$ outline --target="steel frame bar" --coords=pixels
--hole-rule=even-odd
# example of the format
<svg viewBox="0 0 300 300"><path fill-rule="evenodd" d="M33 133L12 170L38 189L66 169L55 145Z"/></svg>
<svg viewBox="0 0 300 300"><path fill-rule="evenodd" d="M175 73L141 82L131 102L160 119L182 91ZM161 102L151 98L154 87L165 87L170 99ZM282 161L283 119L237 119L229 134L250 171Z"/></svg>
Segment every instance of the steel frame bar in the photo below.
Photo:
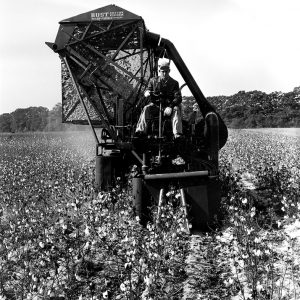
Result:
<svg viewBox="0 0 300 300"><path fill-rule="evenodd" d="M107 62L112 64L116 67L121 70L125 73L131 77L132 77L137 80L141 80L140 79L130 72L128 71L124 68L119 65L111 59L104 55L93 47L85 42L80 40L71 34L63 30L62 30L64 33L71 37L75 39L79 42L83 44L89 49L96 54L101 57ZM75 50L71 48L72 50L76 52Z"/></svg>
<svg viewBox="0 0 300 300"><path fill-rule="evenodd" d="M144 64L143 59L143 29L140 25L139 29L140 41L140 60L141 64L140 77L140 82L142 82L144 77L143 66L143 62Z"/></svg>
<svg viewBox="0 0 300 300"><path fill-rule="evenodd" d="M112 138L116 140L117 136L113 130L112 131L111 127L109 123L107 123L107 118L104 117L103 114L98 111L98 107L92 102L94 101L89 100L89 97L87 96L85 91L83 89L83 93L84 92L86 96L89 101L89 102L93 107L96 112L100 118L102 123L104 124L107 130L110 134Z"/></svg>
<svg viewBox="0 0 300 300"><path fill-rule="evenodd" d="M98 80L103 84L111 91L115 93L121 97L122 97L122 95L118 93L118 92L114 90L112 86L109 85L106 81L101 78L97 77L97 81Z"/></svg>
<svg viewBox="0 0 300 300"><path fill-rule="evenodd" d="M93 25L99 29L103 31L101 33L105 32L108 28L110 25L109 23L109 26L105 28L105 27L102 26L98 23L96 23L92 21Z"/></svg>
<svg viewBox="0 0 300 300"><path fill-rule="evenodd" d="M63 120L66 121L67 121L71 114L73 113L80 102L80 100L77 100L72 106L66 115L63 114ZM69 68L68 69L67 64L66 66L67 68L69 73L70 73ZM64 62L66 64L65 61L61 56L61 58ZM71 77L71 74L70 75Z"/></svg>
<svg viewBox="0 0 300 300"><path fill-rule="evenodd" d="M92 66L91 62L85 69L81 75L80 74L80 79L82 79L91 68Z"/></svg>
<svg viewBox="0 0 300 300"><path fill-rule="evenodd" d="M90 63L90 62L86 60L76 51L70 47L67 48L71 50L72 50L72 54L76 56L79 59L83 59L81 60L88 62L86 63ZM105 81L104 80L97 77L98 80L100 81L112 91L115 92L117 92ZM74 61L81 67L82 67L85 71L87 67L84 66L84 65L74 58L70 56L70 58ZM124 100L128 100L131 97L133 93L131 93L127 99ZM98 68L97 66L93 71L92 73L94 73ZM121 97L123 96L121 95L120 95Z"/></svg>
<svg viewBox="0 0 300 300"><path fill-rule="evenodd" d="M116 67L121 70L125 73L131 77L134 77L134 79L139 80L139 78L138 78L124 68L119 65L115 62L106 56L102 54L102 53L95 49L91 46L87 44L85 46L88 48L93 52L97 54L102 57L105 61L110 63L114 65Z"/></svg>
<svg viewBox="0 0 300 300"><path fill-rule="evenodd" d="M132 105L135 105L135 107L138 103L138 96L142 88L143 84L145 84L143 80L136 86L139 86L138 91L136 94L136 97ZM150 59L149 56L143 63L143 65L146 64L145 70L147 67L148 62L150 62ZM151 76L150 76L147 81L147 82L145 86L147 87L150 80ZM134 91L133 91L128 98L129 99L134 93ZM128 108L125 113L125 115L128 111L132 106ZM140 69L139 68L135 74L137 74L138 73ZM131 81L132 80L128 81L131 82Z"/></svg>
<svg viewBox="0 0 300 300"><path fill-rule="evenodd" d="M107 30L110 29L114 22L114 20L111 20L111 21L107 27ZM96 22L96 24L97 24L97 23Z"/></svg>
<svg viewBox="0 0 300 300"><path fill-rule="evenodd" d="M134 73L135 78L136 76L140 71L143 65L147 64L148 58L144 61L140 61L143 63L141 63L141 67ZM128 82L130 83L134 78L132 77ZM143 81L141 77L139 81ZM140 53L139 51L138 55Z"/></svg>
<svg viewBox="0 0 300 300"><path fill-rule="evenodd" d="M146 87L147 87L151 78L151 77L150 75L146 83L145 82L141 82L139 86L139 92L137 93L137 97L132 105L138 106L137 105L140 103L137 101L138 95L143 85ZM150 63L150 59L152 57L148 57L144 63L144 64L148 64L148 62ZM129 112L127 111L132 107L129 107L126 111L125 113ZM150 65L150 69L151 67L151 63ZM147 67L146 65L145 70ZM136 72L137 73L139 70Z"/></svg>
<svg viewBox="0 0 300 300"><path fill-rule="evenodd" d="M136 98L134 102L133 101L133 105L137 105L137 99L140 91L144 82L143 78L142 80L140 80L139 84L137 84L133 91L130 94L126 100L130 99L134 93L138 86L138 92L136 94ZM142 66L146 64L145 70L147 68L148 60L149 62L149 57L144 61L143 61L140 68L138 69L134 75L136 75L140 70ZM150 76L147 81L147 85L146 86L148 85L150 78ZM130 83L133 79L132 77L128 82ZM129 109L127 109L126 112L127 113Z"/></svg>
<svg viewBox="0 0 300 300"><path fill-rule="evenodd" d="M88 118L88 122L92 128L93 130L93 132L96 138L96 140L99 143L97 136L93 127L86 107L82 98L78 87L77 82L73 76L72 77L71 71L69 65L67 65L69 71L72 79L75 85L77 93L79 94L80 102L83 103L84 109ZM107 121L103 116L101 113L99 113L97 106L96 108L92 101L89 101L90 103L93 107L100 118L102 123L105 124L106 127L112 138L116 140L117 137L115 133L107 122ZM109 119L109 115L107 113L107 119ZM89 99L87 95L86 94L87 99ZM76 104L76 108L77 106L79 104ZM73 112L75 109L74 107ZM84 89L83 90L85 93ZM67 60L66 61L67 63Z"/></svg>
<svg viewBox="0 0 300 300"><path fill-rule="evenodd" d="M136 89L137 91L140 84L137 84L133 89L127 98L128 99L124 99L128 101L125 102L130 102L128 100L136 93ZM134 105L135 101L134 101L133 105Z"/></svg>
<svg viewBox="0 0 300 300"><path fill-rule="evenodd" d="M79 61L74 57L71 55L68 57L73 60L75 62L81 67L85 70L87 67L85 66Z"/></svg>
<svg viewBox="0 0 300 300"><path fill-rule="evenodd" d="M135 90L139 89L138 90L137 94L136 92L136 97L131 106L127 109L125 113L127 113L130 108L134 105L137 105L138 96L142 88L142 86L144 83L142 79L139 84L137 84L133 91L130 94L127 99L127 100L133 96L131 95L134 95ZM149 56L143 63L142 65L146 64L147 65L149 58ZM141 68L139 68L135 73L135 75L139 72ZM147 85L146 85L147 87L150 79L150 76L147 81ZM130 83L132 81L132 77L128 82ZM146 65L145 70L147 67Z"/></svg>
<svg viewBox="0 0 300 300"><path fill-rule="evenodd" d="M115 59L115 61L118 61L123 59L129 57L139 54L139 52L136 53L136 48L135 48L133 53L128 53L130 52L123 50L125 49L121 50L128 55L125 55L125 56Z"/></svg>
<svg viewBox="0 0 300 300"><path fill-rule="evenodd" d="M116 57L119 53L121 49L122 51L122 49L125 44L129 39L132 35L136 29L137 28L137 24L134 26L133 27L131 31L123 41L114 54L111 59L112 59L114 62Z"/></svg>
<svg viewBox="0 0 300 300"><path fill-rule="evenodd" d="M75 110L78 105L80 102L80 100L77 100L73 105L65 117L64 120L67 121L67 120L70 116Z"/></svg>
<svg viewBox="0 0 300 300"><path fill-rule="evenodd" d="M143 165L143 161L141 157L135 152L137 151L131 150L131 153L135 156L133 157L137 157L135 158L141 163L139 164Z"/></svg>
<svg viewBox="0 0 300 300"><path fill-rule="evenodd" d="M66 47L67 51L69 51L71 55L73 55L78 59L82 61L82 64L83 62L86 66L90 64L90 61L86 59L75 50L72 48L68 46Z"/></svg>
<svg viewBox="0 0 300 300"><path fill-rule="evenodd" d="M93 107L100 118L102 123L104 124L107 130L113 139L117 140L117 136L114 130L113 131L109 123L106 122L110 120L106 107L104 103L103 108L107 113L106 115L105 113L106 119L100 111L99 113L98 107L95 106L93 102L94 101L89 100L89 97L86 95L86 97L89 101L90 103ZM103 100L101 97L102 96L98 94L100 100L104 101ZM87 94L86 93L83 88L84 93ZM98 93L98 89L97 92ZM101 103L102 105L102 102Z"/></svg>
<svg viewBox="0 0 300 300"><path fill-rule="evenodd" d="M92 20L86 27L86 28L81 39L83 40L85 37L92 24Z"/></svg>
<svg viewBox="0 0 300 300"><path fill-rule="evenodd" d="M67 121L67 120L74 111L80 102L80 100L77 100L73 105L71 109L70 109L68 113L65 117L65 121ZM84 74L84 73L88 71L88 67L86 68L79 62L77 60L70 56L71 59L85 70L81 76L81 78ZM92 104L100 118L102 119L103 118L98 111L97 107L96 109L95 107L91 101L88 101ZM107 112L106 107L103 102L103 104L106 112ZM107 119L110 119L108 114L106 115ZM99 96L100 100L102 99ZM97 92L98 94L98 89Z"/></svg>
<svg viewBox="0 0 300 300"><path fill-rule="evenodd" d="M101 35L105 33L109 32L118 28L127 26L128 25L132 24L136 22L136 20L132 21L130 21L123 24L118 25L114 27L110 28L98 33L94 34L90 36L85 37L85 40L90 39L99 35ZM82 42L76 38L75 37L76 41L71 42L66 45L70 45L69 46L79 43L80 42ZM100 29L103 29L101 28L97 27ZM64 31L63 31L64 33L66 32ZM74 38L72 35L71 36Z"/></svg>
<svg viewBox="0 0 300 300"><path fill-rule="evenodd" d="M111 121L111 119L108 112L105 104L103 100L103 98L101 94L100 89L97 85L94 85L95 88L98 96L100 100L102 108L103 108L105 116L107 117L108 121Z"/></svg>
<svg viewBox="0 0 300 300"><path fill-rule="evenodd" d="M155 63L154 54L152 50L150 48L148 51L149 59L151 59L150 64L150 72L151 76L150 76L151 78L154 74L158 75L157 74L155 71Z"/></svg>
<svg viewBox="0 0 300 300"><path fill-rule="evenodd" d="M76 90L81 103L85 111L86 115L88 119L88 122L91 128L95 139L97 144L99 144L99 140L96 133L94 128L91 122L90 115L89 117L88 111L85 104L83 99L80 93L79 88L76 81L75 80L70 69L70 67L68 63L67 58L64 58L64 61L67 67L70 74L72 80L75 86L75 88Z"/></svg>
<svg viewBox="0 0 300 300"><path fill-rule="evenodd" d="M65 119L66 122L67 120L74 111L80 102L80 100L77 100L73 105L67 114L64 119ZM89 67L89 66L86 67L78 61L75 57L71 56L69 56L70 58L71 59L81 67L85 70L84 71L82 75L81 76L81 77L88 71ZM77 52L73 51L74 53L72 54L77 54L75 53ZM77 58L77 55L76 56Z"/></svg>
<svg viewBox="0 0 300 300"><path fill-rule="evenodd" d="M208 178L209 172L206 170L202 171L194 171L190 172L172 173L154 174L148 174L144 176L144 179L147 180L151 180L174 179L190 178L195 177L204 177Z"/></svg>

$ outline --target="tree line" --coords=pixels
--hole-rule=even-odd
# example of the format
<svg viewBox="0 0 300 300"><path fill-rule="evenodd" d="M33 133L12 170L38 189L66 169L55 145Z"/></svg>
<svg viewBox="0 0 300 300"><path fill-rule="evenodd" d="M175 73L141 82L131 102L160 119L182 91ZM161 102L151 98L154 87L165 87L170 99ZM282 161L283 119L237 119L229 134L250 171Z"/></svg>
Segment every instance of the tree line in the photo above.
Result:
<svg viewBox="0 0 300 300"><path fill-rule="evenodd" d="M62 131L67 130L78 129L78 125L73 125L62 123L62 106L59 102L50 110L47 108L40 106L38 107L20 108L11 113L7 113L0 115L0 132L20 132L43 131Z"/></svg>
<svg viewBox="0 0 300 300"><path fill-rule="evenodd" d="M229 128L249 128L272 127L300 127L300 87L296 87L293 91L288 93L274 92L269 94L259 91L251 91L249 92L241 91L231 96L221 96L207 97L208 100L224 120ZM40 131L53 131L74 130L83 129L84 126L62 123L62 106L59 102L50 110L44 107L33 107L18 109L11 113L7 113L0 115L0 132L17 132ZM183 117L185 118L192 112L195 99L192 97L183 97Z"/></svg>
<svg viewBox="0 0 300 300"><path fill-rule="evenodd" d="M274 92L269 94L259 91L251 91L249 92L241 91L231 96L221 96L207 97L207 99L221 116L225 123L230 128L259 128L266 127L270 128L283 127L300 127L300 87L296 87L292 92L285 93L279 92ZM184 97L184 112L189 113L193 104L195 101L194 97Z"/></svg>

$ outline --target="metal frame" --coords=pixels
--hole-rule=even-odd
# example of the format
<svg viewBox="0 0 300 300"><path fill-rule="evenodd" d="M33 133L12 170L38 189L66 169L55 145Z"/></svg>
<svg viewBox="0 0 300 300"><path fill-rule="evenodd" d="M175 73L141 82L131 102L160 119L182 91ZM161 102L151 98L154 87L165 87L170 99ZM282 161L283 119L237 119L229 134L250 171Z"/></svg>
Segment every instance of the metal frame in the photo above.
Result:
<svg viewBox="0 0 300 300"><path fill-rule="evenodd" d="M129 110L133 110L140 105L140 95L141 93L148 83L151 76L145 81L144 78L144 72L149 66L151 74L153 72L153 68L151 61L153 62L152 53L144 48L143 41L144 28L143 22L139 21L132 21L113 26L113 21L109 23L107 28L101 27L102 31L94 34L88 35L88 32L91 31L94 25L93 22L88 23L80 39L62 28L61 32L62 32L70 37L70 41L66 44L66 49L68 52L64 54L71 59L74 64L82 69L83 69L80 79L87 75L91 77L99 70L99 67L87 59L74 48L75 45L81 44L106 62L130 78L128 82L130 83L134 80L138 81L130 93L124 100L127 104L123 113L127 115ZM95 38L123 27L124 26L131 26L131 30L129 32L120 43L111 58L98 51L95 47L89 44L90 39ZM111 122L112 120L103 99L102 90L106 90L112 91L118 94L118 91L114 90L114 86L111 86L109 82L103 78L97 78L104 86L100 87L95 84L94 87L100 100L101 112L99 108L94 105L87 95L86 96L91 103L100 119L100 122L104 124L106 128L109 128L104 120ZM118 62L119 61L139 54L141 63L135 74L122 67ZM139 52L135 47L131 53L125 50L124 47L130 40L134 34L139 35ZM78 106L82 102L78 99L64 116L64 122L70 122L69 119ZM92 126L97 124L97 122L88 118L88 123ZM80 100L82 97L80 94L81 89L76 88ZM127 54L121 57L117 57L123 51ZM85 123L79 120L74 121L73 119L72 123ZM146 59L144 59L144 54L146 50L148 54ZM72 71L68 63L68 68L70 75ZM115 139L117 135L111 132ZM66 63L66 58L61 59ZM129 99L133 99L133 101L129 101ZM78 81L77 84L81 85Z"/></svg>

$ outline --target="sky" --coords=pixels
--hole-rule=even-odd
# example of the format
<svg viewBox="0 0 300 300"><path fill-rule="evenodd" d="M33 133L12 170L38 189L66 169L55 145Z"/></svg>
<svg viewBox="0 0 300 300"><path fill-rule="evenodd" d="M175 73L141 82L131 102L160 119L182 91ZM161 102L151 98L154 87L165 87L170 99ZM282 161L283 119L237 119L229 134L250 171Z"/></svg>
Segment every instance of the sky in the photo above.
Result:
<svg viewBox="0 0 300 300"><path fill-rule="evenodd" d="M131 0L115 0L110 2L99 0L1 0L0 9L1 34L0 45L0 114L9 113L19 108L26 108L32 106L42 106L51 109L61 101L60 62L58 55L45 45L45 41L54 42L59 26L58 21L108 5L114 4L137 15L142 16L148 29L173 43L205 96L232 95L240 91L249 91L258 90L268 93L277 91L286 92L292 91L294 87L300 86L300 40L299 36L300 22L300 0ZM179 81L180 85L184 83L174 66L171 70L171 76ZM183 88L183 95L189 95L189 88Z"/></svg>

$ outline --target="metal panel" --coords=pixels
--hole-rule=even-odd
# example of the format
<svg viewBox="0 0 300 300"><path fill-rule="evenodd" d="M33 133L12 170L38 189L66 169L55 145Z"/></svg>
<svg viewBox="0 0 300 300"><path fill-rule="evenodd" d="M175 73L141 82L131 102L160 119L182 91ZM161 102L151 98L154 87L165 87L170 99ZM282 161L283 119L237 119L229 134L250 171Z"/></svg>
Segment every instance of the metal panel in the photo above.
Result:
<svg viewBox="0 0 300 300"><path fill-rule="evenodd" d="M101 21L106 20L104 21L111 20L137 20L141 19L141 17L126 10L115 5L109 5L104 7L81 14L72 17L61 21L60 23L68 23L73 22L77 23L80 22Z"/></svg>

